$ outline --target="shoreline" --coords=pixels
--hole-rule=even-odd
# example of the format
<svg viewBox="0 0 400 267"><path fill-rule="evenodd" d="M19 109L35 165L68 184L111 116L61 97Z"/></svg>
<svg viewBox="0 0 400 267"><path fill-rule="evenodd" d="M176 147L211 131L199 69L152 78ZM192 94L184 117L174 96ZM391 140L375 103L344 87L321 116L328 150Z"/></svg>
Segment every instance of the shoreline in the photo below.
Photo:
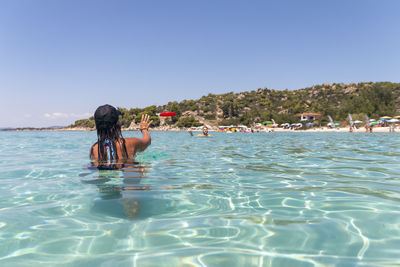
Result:
<svg viewBox="0 0 400 267"><path fill-rule="evenodd" d="M298 130L278 128L270 128L266 131L255 131L255 133L269 133L282 132L315 133L349 133L349 128L336 128L332 129L325 127L315 128L303 130ZM65 127L67 128L27 128L5 129L1 129L0 132L17 132L40 131L52 131L56 132L63 131L68 132L95 131L95 129L78 127L79 128L71 128ZM175 128L155 127L157 128L151 128L150 131L159 132L187 132L187 129ZM377 127L373 129L373 133L391 133L390 127ZM353 133L366 133L365 128L360 128L358 129L353 129ZM138 129L126 128L122 128L122 131L138 131ZM400 132L400 129L394 129L393 132ZM210 132L215 132L215 130L210 130ZM195 132L202 132L200 131L192 131Z"/></svg>

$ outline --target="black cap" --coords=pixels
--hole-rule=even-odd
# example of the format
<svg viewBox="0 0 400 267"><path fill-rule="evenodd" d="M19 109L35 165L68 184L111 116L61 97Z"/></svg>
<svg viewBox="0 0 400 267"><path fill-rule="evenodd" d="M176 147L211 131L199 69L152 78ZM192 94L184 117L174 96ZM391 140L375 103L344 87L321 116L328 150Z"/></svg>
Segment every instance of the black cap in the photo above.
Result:
<svg viewBox="0 0 400 267"><path fill-rule="evenodd" d="M112 106L107 104L97 108L95 112L94 117L95 122L98 129L103 128L108 128L112 126L118 122L119 115L121 115L121 112Z"/></svg>

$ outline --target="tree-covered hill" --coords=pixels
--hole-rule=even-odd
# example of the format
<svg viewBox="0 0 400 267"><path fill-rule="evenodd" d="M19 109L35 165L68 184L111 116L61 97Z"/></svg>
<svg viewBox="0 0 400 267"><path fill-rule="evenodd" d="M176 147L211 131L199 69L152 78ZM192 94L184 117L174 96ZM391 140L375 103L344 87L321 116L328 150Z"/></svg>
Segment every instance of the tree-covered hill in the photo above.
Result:
<svg viewBox="0 0 400 267"><path fill-rule="evenodd" d="M278 123L291 123L300 121L295 115L304 112L314 112L323 114L321 121L323 123L328 121L327 114L337 121L345 121L349 112L353 117L363 119L367 115L374 118L386 115L391 116L400 115L400 83L382 82L366 82L355 84L347 84L339 83L318 85L298 90L277 90L265 88L248 92L236 93L231 92L219 95L210 94L195 100L184 100L180 102L171 102L162 106L152 106L144 108L118 108L124 113L120 120L124 127L129 127L134 118L137 123L143 113L150 114L154 121L153 126L170 125L181 127L186 127L200 125L204 123L212 125L224 125L239 124L250 125L254 122L260 122L274 120ZM93 117L77 121L70 127L94 127ZM161 119L155 114L166 111L176 112L177 116L166 119Z"/></svg>

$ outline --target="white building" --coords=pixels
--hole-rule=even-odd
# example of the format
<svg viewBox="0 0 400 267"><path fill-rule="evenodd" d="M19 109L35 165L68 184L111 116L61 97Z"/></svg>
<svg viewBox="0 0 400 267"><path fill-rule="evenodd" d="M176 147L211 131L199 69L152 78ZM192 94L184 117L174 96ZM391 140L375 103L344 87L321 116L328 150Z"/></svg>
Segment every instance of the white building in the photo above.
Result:
<svg viewBox="0 0 400 267"><path fill-rule="evenodd" d="M308 121L312 120L312 121L322 118L322 114L316 113L302 113L295 116L300 117L300 121Z"/></svg>

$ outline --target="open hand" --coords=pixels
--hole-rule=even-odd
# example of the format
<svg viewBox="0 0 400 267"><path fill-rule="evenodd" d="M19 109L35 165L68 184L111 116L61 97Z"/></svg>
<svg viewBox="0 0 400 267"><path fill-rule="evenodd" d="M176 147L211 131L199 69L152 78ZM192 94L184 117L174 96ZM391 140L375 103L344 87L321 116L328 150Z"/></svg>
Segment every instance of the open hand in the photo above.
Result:
<svg viewBox="0 0 400 267"><path fill-rule="evenodd" d="M148 129L150 125L153 121L154 120L149 121L150 117L148 114L143 114L141 118L140 127L141 132L143 130L148 130Z"/></svg>

